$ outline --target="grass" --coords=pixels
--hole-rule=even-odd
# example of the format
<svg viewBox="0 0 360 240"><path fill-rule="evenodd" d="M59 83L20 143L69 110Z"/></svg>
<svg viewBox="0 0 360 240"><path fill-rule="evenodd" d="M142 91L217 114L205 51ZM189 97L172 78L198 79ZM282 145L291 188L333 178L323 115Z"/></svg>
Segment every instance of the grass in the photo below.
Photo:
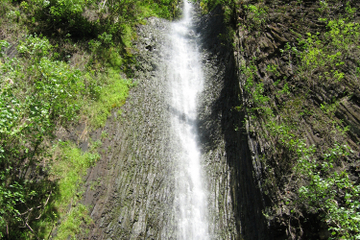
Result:
<svg viewBox="0 0 360 240"><path fill-rule="evenodd" d="M95 129L104 126L108 117L109 117L113 108L119 107L123 105L128 95L129 89L132 85L131 80L127 80L122 78L115 70L109 69L107 73L102 74L100 77L106 83L100 88L99 93L99 97L97 101L93 101L89 105L87 101L84 102L85 105L83 114L86 116L89 116L89 125Z"/></svg>
<svg viewBox="0 0 360 240"><path fill-rule="evenodd" d="M98 153L96 153L96 149L91 149L91 151L84 153L71 142L59 142L53 149L53 162L50 173L52 179L57 182L57 188L52 198L51 204L48 208L48 216L37 222L36 228L38 229L38 237L43 238L48 238L56 225L56 235L54 239L62 240L63 239L75 239L75 235L81 232L81 225L87 224L91 223L91 219L88 215L88 208L79 202L82 196L82 191L81 189L84 182L84 177L86 174L89 167L93 166L100 157ZM57 222L61 224L55 224Z"/></svg>
<svg viewBox="0 0 360 240"><path fill-rule="evenodd" d="M54 239L58 240L67 239L76 239L75 235L81 232L81 225L83 224L87 224L91 223L91 219L88 215L88 210L86 206L82 204L77 204L75 207L71 208L63 219L64 219L61 224L58 228L56 237Z"/></svg>
<svg viewBox="0 0 360 240"><path fill-rule="evenodd" d="M72 143L68 142L60 142L53 147L53 161L49 173L51 178L57 185L52 191L52 195L49 196L49 204L47 205L42 218L38 221L34 222L33 228L38 239L49 239L56 230L56 236L53 238L58 240L67 239L75 239L75 235L81 232L81 226L87 224L91 223L91 219L88 215L88 211L87 207L79 203L81 199L82 193L81 188L88 168L94 165L99 156L93 148L91 152L84 153ZM28 239L33 239L35 234L29 233L22 237Z"/></svg>

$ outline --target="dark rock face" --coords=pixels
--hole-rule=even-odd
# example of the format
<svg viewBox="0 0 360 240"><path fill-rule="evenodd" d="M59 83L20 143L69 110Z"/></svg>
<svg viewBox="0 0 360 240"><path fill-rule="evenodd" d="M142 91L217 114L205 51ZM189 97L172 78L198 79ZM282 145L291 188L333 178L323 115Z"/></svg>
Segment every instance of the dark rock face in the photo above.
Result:
<svg viewBox="0 0 360 240"><path fill-rule="evenodd" d="M253 167L247 139L247 135L244 123L244 112L239 109L241 101L239 85L237 78L236 64L231 44L227 41L227 34L221 9L218 7L211 13L200 19L198 30L202 36L202 45L204 69L206 82L204 91L201 100L199 131L203 146L203 150L209 162L210 169L208 173L211 177L212 194L215 194L214 198L221 211L227 212L231 209L234 213L237 234L232 237L247 239L270 239L262 212L264 204L258 184L254 175L256 171ZM235 231L232 224L226 223L228 231ZM215 196L220 194L228 197L223 200ZM232 205L222 204L219 200L226 201ZM221 169L221 165L227 168Z"/></svg>
<svg viewBox="0 0 360 240"><path fill-rule="evenodd" d="M311 74L305 72L301 78L299 68L301 59L283 51L287 46L301 48L300 39L307 39L308 33L313 36L318 34L321 41L330 41L324 38L322 34L330 29L319 19L323 17L334 19L340 16L346 16L345 5L349 4L354 7L360 7L359 1L333 1L330 8L324 12L319 11L321 1L288 1L276 0L259 2L257 6L266 9L265 24L255 27L251 21L250 16L245 14L246 10L240 6L236 9L237 23L234 41L234 56L236 63L236 68L240 89L241 105L246 111L246 122L245 127L247 134L248 142L254 175L260 187L265 206L265 211L270 232L273 239L328 239L328 225L321 221L319 214L310 213L305 211L305 207L298 198L298 189L305 180L297 178L293 170L297 160L293 153L284 147L278 136L271 135L267 127L268 119L254 109L253 93L245 91L247 78L239 69L244 66L253 66L255 70L253 78L254 84L263 84L264 90L263 94L270 99L263 105L272 109L274 116L272 120L279 124L292 124L291 129L296 137L305 141L307 146L313 146L317 148L316 158L321 161L325 152L337 143L345 144L353 149L347 159L339 159L337 168L347 171L351 180L355 183L359 184L359 174L353 169L359 169L360 114L359 85L355 72L359 65L355 63L360 53L354 47L352 52L343 52L344 67L340 70L344 73L345 78L338 82L319 81L319 69ZM323 105L336 105L331 115L320 109ZM346 134L338 132L332 125L335 121L341 129L347 126L349 130ZM286 83L289 87L289 92L286 96L279 94ZM353 16L355 22L359 22L360 17L358 13ZM276 71L268 71L267 66L276 66ZM252 0L243 3L256 4ZM295 208L298 214L292 213Z"/></svg>

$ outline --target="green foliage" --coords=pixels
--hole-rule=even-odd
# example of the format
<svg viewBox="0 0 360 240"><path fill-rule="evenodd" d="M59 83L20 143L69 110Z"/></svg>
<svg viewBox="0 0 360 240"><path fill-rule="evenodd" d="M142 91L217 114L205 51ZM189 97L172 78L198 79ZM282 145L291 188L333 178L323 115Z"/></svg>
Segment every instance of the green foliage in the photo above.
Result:
<svg viewBox="0 0 360 240"><path fill-rule="evenodd" d="M5 49L9 47L10 45L7 41L1 40L0 43L0 57L3 57Z"/></svg>
<svg viewBox="0 0 360 240"><path fill-rule="evenodd" d="M359 23L351 21L350 19L346 19L340 18L341 19L332 20L328 21L327 28L328 26L329 31L325 33L325 36L331 39L332 41L330 42L333 47L339 50L343 50L347 51L351 49L351 48L355 46L351 46L356 43L359 39L360 34L359 31L359 27L360 27Z"/></svg>
<svg viewBox="0 0 360 240"><path fill-rule="evenodd" d="M104 32L100 35L98 35L98 39L102 42L103 45L109 46L113 45L112 39L112 37L113 39L112 34L108 34L105 32Z"/></svg>
<svg viewBox="0 0 360 240"><path fill-rule="evenodd" d="M89 167L94 165L94 164L100 157L95 148L91 152L84 153L73 144L69 142L60 142L59 149L54 149L59 151L59 159L52 165L51 173L55 178L59 180L59 190L57 193L59 203L69 203L72 199L76 199L80 184L82 183L82 179L86 172ZM67 208L67 204L62 204L63 208ZM64 209L59 210L63 211Z"/></svg>
<svg viewBox="0 0 360 240"><path fill-rule="evenodd" d="M130 83L120 77L119 72L111 69L105 74L99 74L100 81L96 82L96 77L91 73L85 74L79 70L72 68L65 62L51 60L51 51L53 47L45 37L29 36L18 45L18 50L22 57L9 59L4 54L5 49L11 45L4 41L0 42L2 62L0 66L0 170L0 232L3 237L10 228L8 237L16 240L25 236L30 237L34 235L46 237L46 233L39 229L48 229L56 217L62 216L62 212L58 213L54 212L51 206L62 204L66 206L72 201L78 201L73 197L80 185L80 180L86 170L99 156L94 153L82 155L80 150L66 150L70 148L64 146L61 165L58 161L54 166L51 180L48 175L40 177L41 172L48 172L50 164L39 164L52 157L47 143L53 139L53 133L57 126L65 125L70 121L76 120L80 112L87 113L93 117L93 126L97 127L104 124L112 108L120 106L126 99ZM82 207L65 218L70 222L69 226L82 219L80 213L85 213ZM109 36L104 34L100 40L107 44ZM60 177L58 182L54 181L54 175L65 174ZM88 107L80 110L80 106ZM24 227L19 230L18 226Z"/></svg>
<svg viewBox="0 0 360 240"><path fill-rule="evenodd" d="M260 28L262 26L266 23L267 13L267 11L265 7L264 7L260 4L256 5L248 4L249 5L244 5L244 10L245 8L248 12L247 16L250 21L252 25L249 25L249 27L253 27L256 29Z"/></svg>
<svg viewBox="0 0 360 240"><path fill-rule="evenodd" d="M22 2L22 8L28 15L29 26L37 32L50 36L57 34L65 36L66 34L70 34L75 37L93 36L97 31L96 23L90 21L84 16L85 9L90 9L96 6L96 0L31 0L33 1Z"/></svg>
<svg viewBox="0 0 360 240"><path fill-rule="evenodd" d="M89 0L34 0L20 3L22 9L28 14L31 19L31 28L36 31L52 37L57 35L63 37L69 36L73 39L85 38L91 40L97 36L104 45L111 45L114 43L122 45L122 49L131 47L131 43L136 37L134 29L138 23L143 23L145 18L152 16L157 16L169 19L174 18L177 12L177 7L178 1L160 0L152 0L148 1L132 0L117 1L111 0L107 1Z"/></svg>
<svg viewBox="0 0 360 240"><path fill-rule="evenodd" d="M240 9L244 9L246 13L249 23L248 27L258 29L264 26L266 22L267 18L267 9L265 6L263 1L259 1L255 4L246 4L242 1L236 0L200 0L200 6L203 10L204 13L207 13L215 8L216 6L221 5L224 11L225 22L231 25L235 26L236 21L236 14Z"/></svg>
<svg viewBox="0 0 360 240"><path fill-rule="evenodd" d="M48 57L49 54L52 48L52 46L49 42L47 38L43 38L35 36L30 35L24 40L26 41L20 41L20 42L17 48L18 52L24 57L31 58L35 58L33 59L38 60L44 57Z"/></svg>
<svg viewBox="0 0 360 240"><path fill-rule="evenodd" d="M339 104L338 103L328 104L323 103L325 104L320 104L320 109L324 111L324 113L329 114L334 114Z"/></svg>
<svg viewBox="0 0 360 240"><path fill-rule="evenodd" d="M91 125L96 128L104 126L105 123L113 108L118 107L124 104L128 94L129 87L132 86L131 81L123 79L121 77L117 71L109 69L107 73L102 74L100 77L101 81L106 82L106 85L100 89L99 93L99 97L97 101L94 101L85 108L85 114L90 116L91 121Z"/></svg>
<svg viewBox="0 0 360 240"><path fill-rule="evenodd" d="M297 158L297 162L294 167L294 171L298 174L298 178L306 180L307 183L303 185L299 188L299 197L298 201L306 208L308 212L319 213L325 223L327 223L332 234L332 239L355 239L360 238L360 204L358 200L360 196L360 186L351 181L346 171L342 170L336 170L334 167L339 160L348 156L351 150L348 146L336 144L323 155L323 160L319 161L316 156L317 149L313 146L307 146L304 140L297 139L293 133L291 128L283 124L278 124L271 120L267 125L271 134L279 138L282 144L295 153Z"/></svg>
<svg viewBox="0 0 360 240"><path fill-rule="evenodd" d="M59 18L63 18L74 15L82 13L86 2L88 5L87 1L81 0L56 0L54 1L39 1L39 3L43 4L43 7L49 7L51 15L59 19Z"/></svg>
<svg viewBox="0 0 360 240"><path fill-rule="evenodd" d="M285 94L287 94L285 95L290 94L290 89L288 85L288 83L285 83L282 89L282 90L279 91L279 93L283 95Z"/></svg>
<svg viewBox="0 0 360 240"><path fill-rule="evenodd" d="M359 24L347 19L340 18L334 20L320 19L323 21L327 22L328 31L323 34L327 42L320 40L319 33L315 35L308 33L308 38L299 42L302 46L303 50L300 55L301 60L300 75L308 81L314 78L318 78L326 83L336 83L341 81L344 77L343 67L345 59L345 56L352 55L352 51L356 51L356 45L360 42L359 33Z"/></svg>
<svg viewBox="0 0 360 240"><path fill-rule="evenodd" d="M281 65L281 73L285 72L287 80L279 79L281 75L277 65L269 64L266 68L266 79L261 79L263 74L256 62L249 59L263 56L258 52L247 52L241 55L249 62L241 67L241 78L245 80L243 85L245 101L244 106L250 116L253 126L271 146L271 150L262 149L265 155L271 155L261 162L266 164L264 188L273 189L274 199L282 199L285 208L292 208L290 219L298 219L304 217L304 212L315 214L327 225L333 239L360 239L360 225L359 184L352 181L350 170L344 168L344 164L355 158L345 140L351 135L352 126L346 126L346 121L339 120L337 108L344 95L351 95L359 86L359 46L360 42L359 25L356 14L358 5L356 1L327 1L315 1L313 6L319 6L317 11L310 11L319 17L319 23L313 26L300 27L300 23L292 23L297 32L290 30L297 41L287 43L280 49L282 61L287 61L288 66ZM282 25L278 22L291 17L290 7L278 7L273 4L266 4L273 9L264 8L263 1L252 1L244 4L238 20L247 27L242 36L252 38L267 34L258 30L267 22L267 12L280 17L273 21L285 28L289 23ZM308 98L319 99L318 91L331 92L339 87L344 88L343 93L336 92L318 105L304 100ZM302 122L310 125L315 137L310 137L308 130L301 129ZM289 231L293 238L298 230L289 226ZM292 177L284 177L290 181L283 186L283 173ZM305 7L303 1L297 1L300 9ZM316 141L319 145L310 146L305 143ZM275 82L272 86L267 85L269 78ZM303 36L300 34L305 28L308 33ZM269 98L274 95L278 97L273 101ZM265 213L272 219L271 211ZM286 190L278 197L279 190ZM274 213L280 209L274 206ZM297 191L288 192L294 187Z"/></svg>
<svg viewBox="0 0 360 240"><path fill-rule="evenodd" d="M63 18L68 18L75 15L80 14L83 12L84 8L86 5L84 4L90 4L94 1L74 0L44 0L46 1L38 0L32 0L31 3L39 6L44 9L48 10L51 15L55 20L59 20ZM28 7L28 3L22 1L22 6Z"/></svg>
<svg viewBox="0 0 360 240"><path fill-rule="evenodd" d="M221 5L222 8L224 12L224 21L230 25L234 25L235 21L235 13L236 13L235 9L238 9L240 6L240 1L236 0L200 0L200 5L201 9L202 7L203 13L207 13L214 9L216 6Z"/></svg>
<svg viewBox="0 0 360 240"><path fill-rule="evenodd" d="M34 177L38 177L41 172L46 171L45 166L35 168L39 163L49 157L44 144L44 140L51 138L55 127L55 122L64 123L75 118L77 111L76 96L75 92L78 88L81 81L81 74L64 63L50 60L46 57L51 46L45 38L39 38L30 36L26 41L19 44L19 50L24 58L16 59L4 58L0 70L1 74L0 81L1 88L0 93L0 162L1 166L0 175L0 198L2 213L0 219L0 231L5 234L5 229L12 229L10 233L12 237L19 235L12 227L19 225L28 228L33 220L47 211L45 201L52 189L53 184L46 175L34 181ZM2 42L2 48L10 45Z"/></svg>
<svg viewBox="0 0 360 240"><path fill-rule="evenodd" d="M264 95L265 90L264 89L264 85L262 82L258 83L255 83L255 78L257 69L255 65L251 64L248 66L242 65L241 69L240 69L242 73L245 76L246 80L244 87L246 92L252 96L251 101L252 99L252 106L251 110L252 112L256 112L261 115L262 113L265 117L270 116L273 114L271 108L267 106L269 104L267 104L270 98L268 96Z"/></svg>
<svg viewBox="0 0 360 240"><path fill-rule="evenodd" d="M323 1L319 1L320 7L318 9L319 12L323 13L329 11L329 6L327 1L325 0Z"/></svg>
<svg viewBox="0 0 360 240"><path fill-rule="evenodd" d="M80 204L82 178L86 173L86 169L94 164L99 157L97 150L98 142L93 143L89 153L83 153L70 143L63 143L56 146L54 152L50 150L54 140L54 132L58 127L65 126L88 114L90 126L95 127L103 126L112 109L120 106L124 103L132 83L120 76L120 71L128 73L133 60L132 41L136 39L135 26L144 23L147 16L158 16L172 19L177 13L177 1L163 0L142 1L138 0L112 1L82 0L33 0L15 1L5 0L0 2L0 22L3 27L1 31L4 36L11 36L9 42L0 41L0 238L15 239L48 239L55 226L58 239L66 239L75 237L82 225L89 221L86 208ZM78 64L72 55L82 51L85 57L82 70L73 68L67 61L75 61L74 65ZM18 42L16 57L9 58L6 53L14 41ZM60 225L55 224L58 220L62 221ZM51 45L56 41L56 46Z"/></svg>
<svg viewBox="0 0 360 240"><path fill-rule="evenodd" d="M270 108L266 106L270 98L269 97L264 95L264 84L262 83L257 83L253 92L253 98L255 106L258 106L252 109L265 113L265 116L273 114Z"/></svg>
<svg viewBox="0 0 360 240"><path fill-rule="evenodd" d="M336 145L324 155L324 161L321 163L317 163L312 155L307 151L306 146L303 144L298 146L299 159L296 168L309 182L309 184L302 186L299 190L300 201L308 207L310 211L316 212L320 212L323 219L329 225L329 229L332 234L332 239L356 239L360 238L360 204L358 200L360 196L360 186L355 184L350 180L346 171L338 172L333 170L333 164L340 158L347 156L349 149L346 145L342 146Z"/></svg>
<svg viewBox="0 0 360 240"><path fill-rule="evenodd" d="M355 7L353 8L351 7L350 2L346 2L346 7L345 9L346 11L349 15L351 17L356 13L357 9Z"/></svg>
<svg viewBox="0 0 360 240"><path fill-rule="evenodd" d="M155 16L171 19L175 17L178 1L160 0L161 1L152 0L148 1L132 0L126 0L122 1L105 1L106 6L100 7L100 14L105 17L100 18L101 20L97 23L97 27L105 30L107 33L112 35L114 40L120 42L125 48L129 48L131 46L131 42L136 38L136 35L133 29L134 29L136 25L144 21L144 18Z"/></svg>
<svg viewBox="0 0 360 240"><path fill-rule="evenodd" d="M82 232L82 228L85 224L89 224L93 221L92 220L89 216L88 210L86 206L80 203L78 203L78 204L70 209L68 213L63 219L63 220L58 228L57 236L53 239L60 240L66 240L70 238L71 239L76 239L76 234L78 234Z"/></svg>
<svg viewBox="0 0 360 240"><path fill-rule="evenodd" d="M200 3L201 8L207 13L208 12L212 10L218 5L229 6L233 5L235 1L231 0L202 0Z"/></svg>
<svg viewBox="0 0 360 240"><path fill-rule="evenodd" d="M54 161L51 165L51 169L49 173L52 179L57 182L57 187L53 194L49 209L49 213L33 225L38 229L37 233L38 237L45 238L49 236L56 221L62 222L56 228L57 233L55 239L69 239L69 237L74 238L76 234L81 233L81 226L91 222L91 218L87 215L88 211L86 207L79 203L82 194L81 187L84 182L83 178L86 174L89 167L93 166L100 157L95 146L88 152L84 153L73 144L74 143L60 141L59 143L53 146L53 155Z"/></svg>
<svg viewBox="0 0 360 240"><path fill-rule="evenodd" d="M280 74L277 68L279 67L276 65L269 64L268 66L267 64L266 71L276 74L274 75L276 76L280 76Z"/></svg>

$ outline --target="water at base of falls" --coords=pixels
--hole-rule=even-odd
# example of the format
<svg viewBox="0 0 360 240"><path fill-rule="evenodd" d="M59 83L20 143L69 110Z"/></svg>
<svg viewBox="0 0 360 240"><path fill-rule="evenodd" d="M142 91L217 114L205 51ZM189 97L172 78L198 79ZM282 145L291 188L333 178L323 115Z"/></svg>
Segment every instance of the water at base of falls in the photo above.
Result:
<svg viewBox="0 0 360 240"><path fill-rule="evenodd" d="M209 239L207 213L207 195L204 182L206 178L202 169L200 151L198 147L196 126L197 110L197 95L202 91L203 79L199 55L196 44L196 37L194 33L191 29L192 25L192 14L193 8L191 4L184 0L184 5L183 18L178 22L172 23L172 30L170 34L171 43L169 51L170 57L167 74L169 83L170 98L169 103L172 114L171 119L171 125L173 137L172 146L177 168L175 179L175 195L174 212L177 224L177 239L184 239L188 240L192 239L201 240Z"/></svg>

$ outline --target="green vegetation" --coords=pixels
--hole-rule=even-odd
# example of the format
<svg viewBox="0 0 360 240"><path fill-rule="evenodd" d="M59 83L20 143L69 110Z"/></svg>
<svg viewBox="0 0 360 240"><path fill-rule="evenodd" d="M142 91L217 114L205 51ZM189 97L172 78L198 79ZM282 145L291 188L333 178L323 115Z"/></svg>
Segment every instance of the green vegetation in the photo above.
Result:
<svg viewBox="0 0 360 240"><path fill-rule="evenodd" d="M251 102L252 108L250 109L252 113L260 113L258 114L264 113L267 115L272 115L272 110L267 105L267 104L270 99L268 96L264 95L264 85L262 82L258 83L254 83L255 77L255 73L257 70L257 68L253 63L246 67L243 64L241 67L241 71L246 77L246 81L244 87L245 89L247 94L252 94L252 97Z"/></svg>
<svg viewBox="0 0 360 240"><path fill-rule="evenodd" d="M301 70L302 76L306 79L311 79L315 72L322 72L317 76L322 80L328 82L326 83L339 82L344 78L344 74L342 70L344 63L344 58L352 53L352 51L356 51L357 46L357 42L359 38L359 23L353 22L348 18L346 19L341 18L334 20L328 20L324 18L320 19L327 24L328 31L323 36L328 39L326 42L322 41L315 35L315 36L309 33L307 39L300 41L304 50L301 54L302 61Z"/></svg>
<svg viewBox="0 0 360 240"><path fill-rule="evenodd" d="M235 27L237 23L237 18L241 15L245 14L240 12L242 11L246 12L248 22L247 26L251 29L251 28L255 29L259 29L263 27L267 20L267 8L264 3L264 1L252 1L253 4L244 4L245 1L235 0L201 0L200 5L204 13L207 13L215 8L216 6L221 5L224 12L225 22L231 27Z"/></svg>
<svg viewBox="0 0 360 240"><path fill-rule="evenodd" d="M234 23L235 17L235 10L239 8L240 4L241 4L240 1L234 0L201 0L200 3L200 7L202 8L203 12L203 13L207 13L214 9L216 6L221 5L224 12L225 22L226 22L231 25L235 24Z"/></svg>
<svg viewBox="0 0 360 240"><path fill-rule="evenodd" d="M256 5L248 4L249 5L244 5L244 9L248 12L248 16L249 24L248 23L249 28L254 28L259 29L264 26L266 22L267 12L266 8L263 3L260 3Z"/></svg>
<svg viewBox="0 0 360 240"><path fill-rule="evenodd" d="M115 70L109 69L107 73L99 75L99 78L107 84L101 88L101 89L98 93L98 98L89 105L84 107L84 114L90 117L91 125L96 128L99 127L103 127L110 113L113 108L122 106L124 104L128 94L128 90L130 86L134 86L131 80L123 80L120 76Z"/></svg>
<svg viewBox="0 0 360 240"><path fill-rule="evenodd" d="M77 102L77 97L74 93L80 85L80 75L78 71L70 68L66 63L53 61L45 57L52 47L46 39L29 36L25 42L20 42L18 50L22 57L16 58L4 58L1 67L1 106L1 171L0 175L2 180L0 189L1 207L2 211L0 224L1 232L11 236L18 233L9 232L14 225L21 224L32 231L29 223L37 217L36 215L41 216L46 204L40 202L52 191L53 185L48 175L42 172L47 171L47 167L43 163L49 156L48 147L46 143L52 136L57 124L63 124L76 118L76 113L79 109ZM2 46L7 47L9 43L2 41ZM35 184L41 179L42 184Z"/></svg>
<svg viewBox="0 0 360 240"><path fill-rule="evenodd" d="M291 129L284 125L279 125L273 121L266 124L272 135L278 137L283 145L296 154L297 162L293 169L297 174L297 178L306 180L309 183L302 185L299 189L299 196L298 203L305 204L311 213L319 213L321 217L329 226L331 232L332 238L339 239L353 239L353 237L360 237L360 227L359 223L360 219L360 204L358 200L360 196L360 186L351 181L348 174L344 169L338 168L333 168L341 161L338 159L345 158L352 150L346 145L341 146L337 143L322 156L323 161L319 161L316 155L317 150L315 146L307 146L304 140L297 139L295 134L291 132ZM299 209L294 208L292 211L293 215L301 214ZM340 191L343 194L339 195Z"/></svg>
<svg viewBox="0 0 360 240"><path fill-rule="evenodd" d="M310 207L309 211L319 212L323 220L329 224L329 229L333 238L351 239L360 237L360 211L359 213L360 204L358 200L360 196L360 185L356 186L349 178L348 173L344 170L339 173L333 170L333 163L340 158L348 155L349 146L340 146L336 144L333 149L328 149L329 153L325 154L324 159L325 161L321 163L316 163L316 160L308 153L311 148L305 148L305 151L300 148L297 151L302 153L299 157L297 168L302 176L306 177L310 184L302 186L299 190L299 201L302 201ZM339 192L343 192L345 194L339 200ZM317 169L321 169L320 173Z"/></svg>
<svg viewBox="0 0 360 240"><path fill-rule="evenodd" d="M113 109L124 105L130 87L134 86L131 78L135 59L133 55L136 51L132 46L132 41L136 39L135 26L146 22L148 16L158 16L170 19L175 17L177 1L163 0L142 1L138 0L115 1L81 0L53 0L49 1L31 0L18 1L4 0L0 2L0 150L0 238L15 239L47 239L51 236L58 239L74 238L80 233L81 225L90 222L86 207L78 203L82 195L81 186L87 168L93 165L99 157L96 146L100 145L96 141L87 153L83 153L71 142L58 142L55 135L57 130L76 124L81 119L91 129L102 127Z"/></svg>
<svg viewBox="0 0 360 240"><path fill-rule="evenodd" d="M51 191L53 195L54 200L49 203L46 209L50 213L44 218L39 221L35 222L33 228L37 230L36 236L40 238L47 238L52 232L57 220L60 219L61 223L57 228L57 234L55 239L68 239L69 236L74 238L76 233L77 234L81 232L81 225L91 223L91 219L87 214L88 209L83 205L77 202L81 199L82 194L81 187L83 183L83 178L86 174L89 167L93 166L100 157L97 151L98 144L94 143L88 152L84 153L72 143L68 142L60 142L53 146L52 151L53 164L49 173L52 179L51 180L57 182L57 187Z"/></svg>

